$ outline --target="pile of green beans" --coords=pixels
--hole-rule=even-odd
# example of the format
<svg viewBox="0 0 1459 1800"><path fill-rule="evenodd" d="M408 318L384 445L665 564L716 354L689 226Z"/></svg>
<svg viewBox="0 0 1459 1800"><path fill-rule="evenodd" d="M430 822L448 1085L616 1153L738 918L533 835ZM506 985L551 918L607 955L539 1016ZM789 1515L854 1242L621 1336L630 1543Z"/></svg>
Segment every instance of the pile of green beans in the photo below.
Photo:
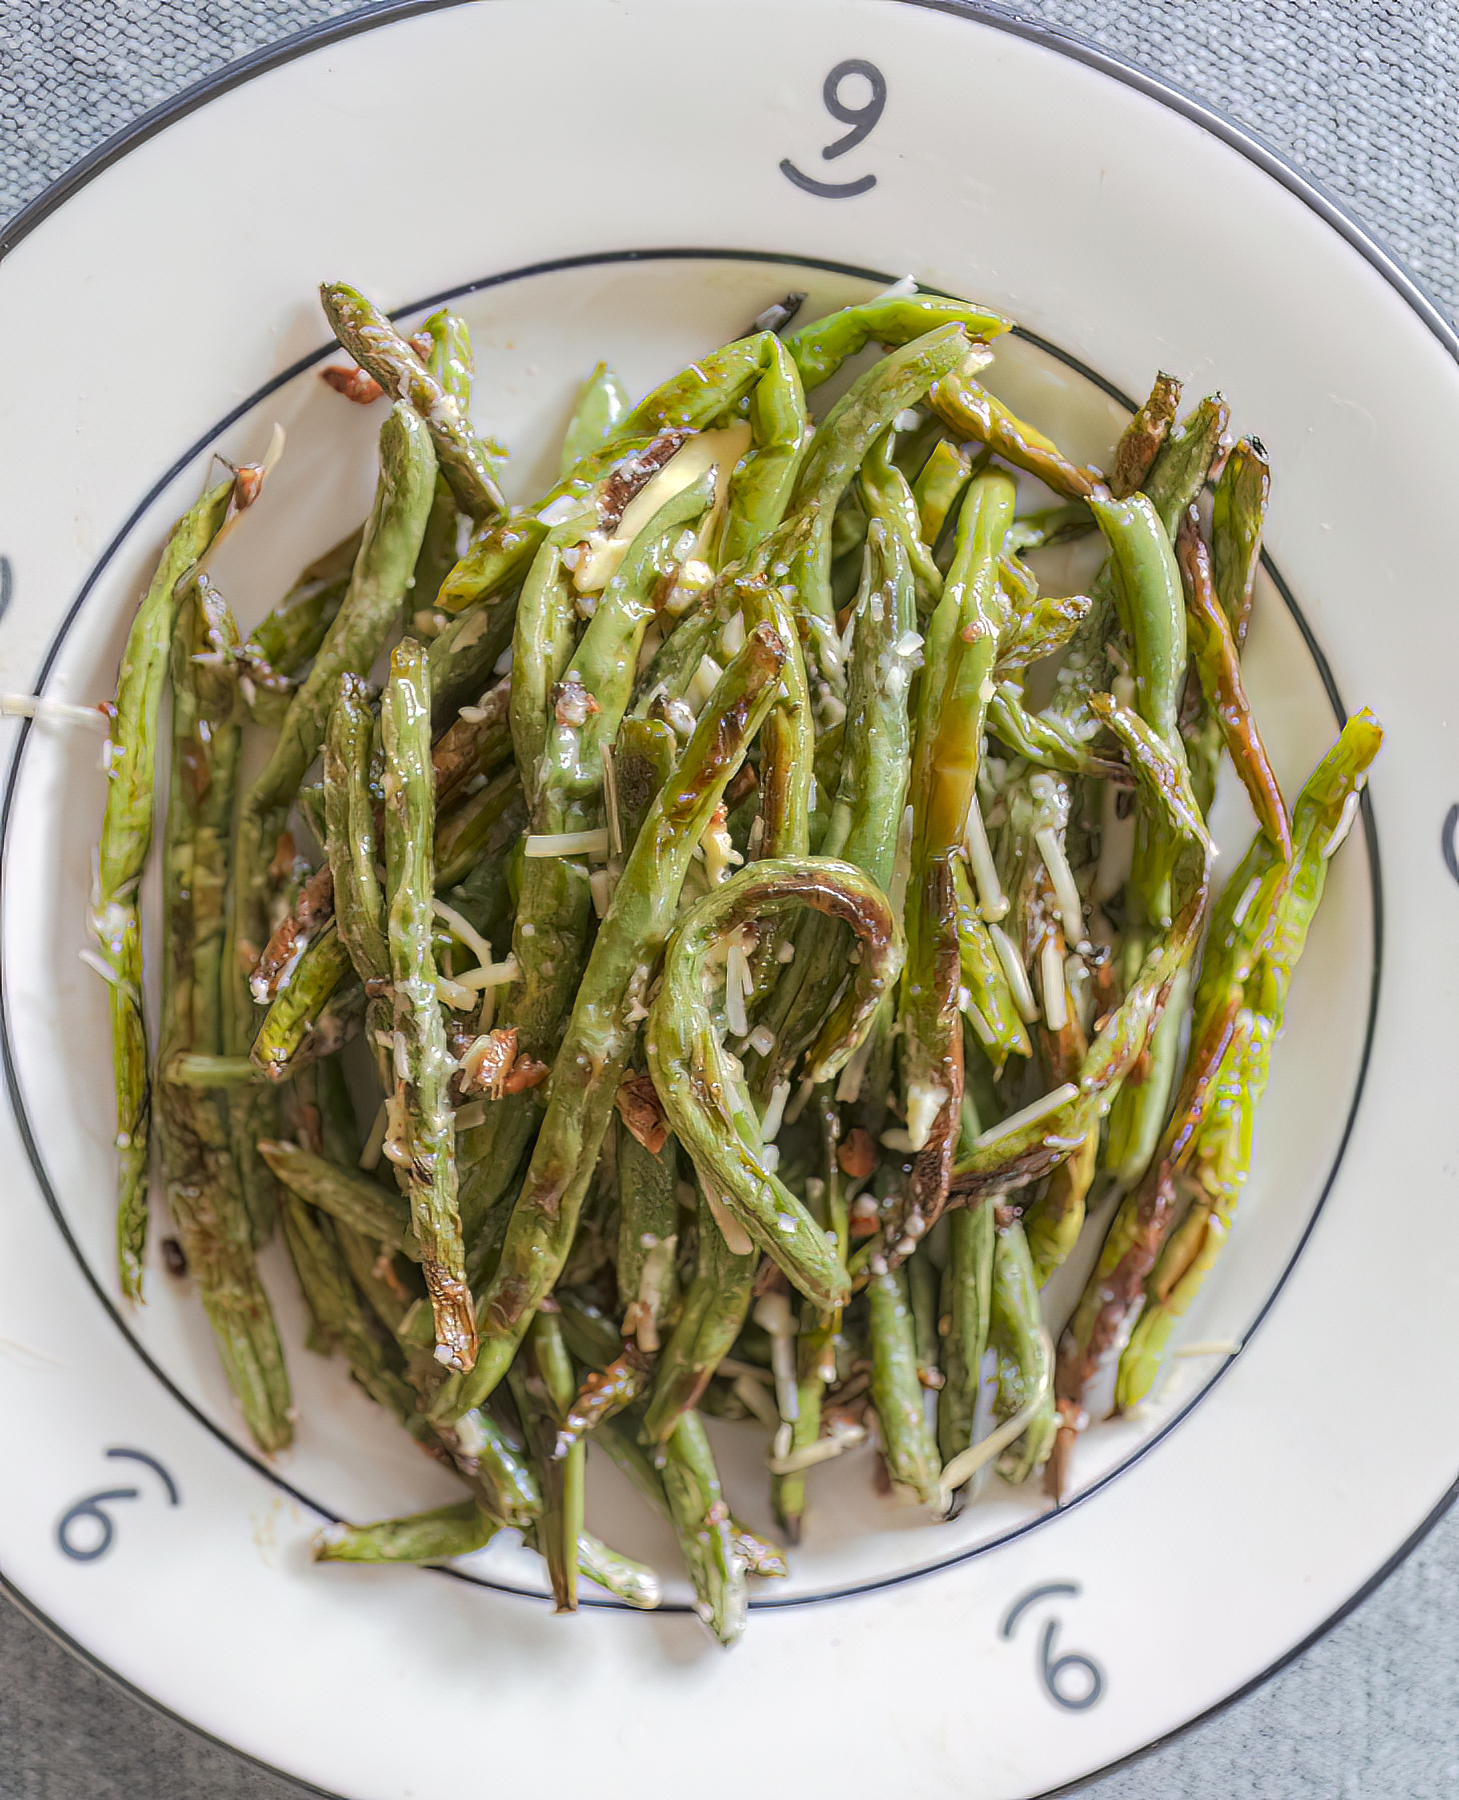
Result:
<svg viewBox="0 0 1459 1800"><path fill-rule="evenodd" d="M1163 373L1101 470L1076 463L979 383L1009 321L955 299L887 294L782 335L762 330L708 353L635 404L606 364L592 372L567 423L557 485L525 506L503 500L501 448L475 433L469 333L447 310L410 338L352 288L326 284L323 309L355 368L329 370L331 387L382 412L374 505L245 638L207 572L212 549L260 489L256 466L209 490L175 527L131 631L118 682L93 922L110 988L116 1081L121 1286L139 1301L153 1185L255 1441L272 1454L293 1437L289 1376L257 1252L280 1230L309 1311L310 1338L464 1484L459 1505L322 1534L319 1559L419 1563L471 1554L509 1525L542 1555L557 1610L573 1611L583 1579L638 1608L659 1604L659 1576L600 1542L584 1523L588 1444L609 1456L676 1531L702 1619L726 1645L744 1629L750 1579L785 1576L784 1553L731 1511L704 1417L763 1433L770 1500L782 1539L799 1542L822 1464L869 1442L891 1492L949 1518L989 1474L1061 1493L1099 1381L1125 1411L1152 1390L1170 1337L1229 1235L1293 970L1382 733L1366 712L1352 718L1289 808L1248 705L1241 673L1270 483L1260 442L1232 439L1219 395L1180 415L1180 382ZM138 889L151 845L157 759L167 766L160 1018L145 1019ZM1224 757L1251 798L1258 834L1215 900L1207 812ZM1083 594L1041 593L1049 552L1082 537L1105 552ZM1094 1228L1084 1291L1056 1318L1045 1284ZM813 414L807 396L842 371L840 398Z"/></svg>

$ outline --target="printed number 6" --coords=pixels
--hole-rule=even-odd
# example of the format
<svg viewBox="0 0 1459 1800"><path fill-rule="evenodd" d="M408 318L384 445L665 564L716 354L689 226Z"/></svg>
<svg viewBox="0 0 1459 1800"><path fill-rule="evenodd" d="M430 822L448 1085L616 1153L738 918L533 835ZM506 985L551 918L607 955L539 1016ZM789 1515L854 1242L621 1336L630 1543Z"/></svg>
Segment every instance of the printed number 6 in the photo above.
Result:
<svg viewBox="0 0 1459 1800"><path fill-rule="evenodd" d="M1044 1686L1052 1701L1063 1709L1076 1712L1090 1709L1101 1699L1104 1689L1104 1675L1095 1660L1082 1653L1072 1652L1056 1658L1055 1651L1060 1622L1051 1618L1044 1626L1040 1641L1039 1671ZM1020 1597L1009 1610L1001 1624L1001 1636L1010 1640L1023 1613L1040 1601L1059 1595L1078 1596L1082 1590L1074 1582L1059 1582L1041 1586ZM1065 1676L1082 1670L1077 1691L1068 1691Z"/></svg>
<svg viewBox="0 0 1459 1800"><path fill-rule="evenodd" d="M57 1541L64 1554L73 1560L86 1562L99 1559L111 1548L115 1533L114 1523L109 1513L103 1510L103 1502L137 1499L137 1488L100 1491L79 1501L64 1514L57 1527ZM77 1543L72 1537L73 1527L83 1519L94 1520L100 1528L100 1536L92 1543Z"/></svg>
<svg viewBox="0 0 1459 1800"><path fill-rule="evenodd" d="M1041 1640L1041 1673L1045 1687L1056 1704L1068 1710L1081 1711L1093 1707L1103 1695L1103 1676L1097 1664L1083 1653L1072 1652L1055 1659L1054 1653L1059 1621L1051 1619L1045 1625ZM1069 1693L1059 1686L1063 1672L1077 1669L1084 1671L1085 1679L1079 1684L1083 1692Z"/></svg>
<svg viewBox="0 0 1459 1800"><path fill-rule="evenodd" d="M828 161L843 155L864 141L880 121L887 97L887 84L881 71L865 59L851 58L836 65L824 79L822 95L826 110L833 118L852 127L846 134L822 148L821 156ZM877 177L871 172L856 180L843 183L822 182L806 175L787 157L778 165L789 180L804 191L823 198L849 198L865 193L876 185ZM869 99L861 106L850 106L842 97L842 83L851 76L862 77L870 87Z"/></svg>
<svg viewBox="0 0 1459 1800"><path fill-rule="evenodd" d="M130 1487L125 1489L105 1490L89 1495L75 1503L59 1520L56 1529L56 1540L63 1554L74 1561L89 1562L101 1558L111 1549L115 1536L115 1523L104 1507L106 1503L139 1498L139 1489ZM105 1451L106 1457L139 1463L153 1470L162 1482L171 1506L181 1505L181 1496L174 1480L165 1467L149 1454L129 1448L113 1447ZM79 1543L73 1529L83 1520L93 1521L101 1534L88 1543L93 1533L86 1532Z"/></svg>

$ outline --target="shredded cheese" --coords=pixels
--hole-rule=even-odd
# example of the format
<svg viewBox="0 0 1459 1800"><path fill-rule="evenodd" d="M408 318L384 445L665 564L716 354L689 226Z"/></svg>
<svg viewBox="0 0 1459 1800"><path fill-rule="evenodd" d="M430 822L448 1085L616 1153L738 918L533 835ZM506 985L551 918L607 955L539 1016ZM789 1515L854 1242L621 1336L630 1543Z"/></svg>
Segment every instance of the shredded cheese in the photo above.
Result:
<svg viewBox="0 0 1459 1800"><path fill-rule="evenodd" d="M1028 1106L1010 1115L997 1125L982 1133L975 1139L976 1150L983 1150L1056 1113L1078 1096L1079 1090L1074 1083L1064 1083Z"/></svg>
<svg viewBox="0 0 1459 1800"><path fill-rule="evenodd" d="M606 860L609 853L609 834L606 826L574 832L550 834L528 834L524 841L524 854L531 858L583 856L593 860Z"/></svg>
<svg viewBox="0 0 1459 1800"><path fill-rule="evenodd" d="M1002 891L976 794L971 799L965 827L965 853L978 891L980 915L991 925L1001 920L1008 914L1009 901Z"/></svg>
<svg viewBox="0 0 1459 1800"><path fill-rule="evenodd" d="M1026 1023L1035 1023L1040 1015L1022 959L1015 945L998 924L989 924L989 933L1000 962L1004 968L1017 1009Z"/></svg>

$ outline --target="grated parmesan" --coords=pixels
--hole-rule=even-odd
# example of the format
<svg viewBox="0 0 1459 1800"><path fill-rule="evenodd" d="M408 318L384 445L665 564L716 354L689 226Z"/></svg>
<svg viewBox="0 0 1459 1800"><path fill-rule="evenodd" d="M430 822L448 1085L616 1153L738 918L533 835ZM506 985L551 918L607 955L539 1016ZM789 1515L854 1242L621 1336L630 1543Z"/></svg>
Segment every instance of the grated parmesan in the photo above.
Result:
<svg viewBox="0 0 1459 1800"><path fill-rule="evenodd" d="M527 857L540 858L567 856L582 856L596 860L605 860L609 853L609 834L606 826L574 832L550 834L528 834L524 841L524 853Z"/></svg>
<svg viewBox="0 0 1459 1800"><path fill-rule="evenodd" d="M1054 1114L1078 1097L1079 1089L1074 1083L1064 1083L1028 1106L1010 1115L997 1125L982 1133L975 1139L975 1149L983 1150Z"/></svg>

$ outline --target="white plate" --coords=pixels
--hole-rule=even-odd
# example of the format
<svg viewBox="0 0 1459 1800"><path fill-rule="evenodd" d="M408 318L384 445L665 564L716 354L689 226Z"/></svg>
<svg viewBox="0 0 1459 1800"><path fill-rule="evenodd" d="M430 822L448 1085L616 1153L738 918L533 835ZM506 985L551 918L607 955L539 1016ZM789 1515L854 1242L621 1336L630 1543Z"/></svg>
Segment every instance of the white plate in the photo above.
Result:
<svg viewBox="0 0 1459 1800"><path fill-rule="evenodd" d="M148 1696L241 1750L351 1800L446 1796L468 1781L585 1779L615 1798L672 1766L710 1800L770 1769L814 1800L886 1790L1018 1800L1109 1764L1238 1692L1323 1627L1442 1505L1459 1462L1459 1427L1443 1376L1458 1345L1459 1229L1451 1186L1455 867L1445 740L1448 559L1440 536L1459 390L1448 330L1371 246L1300 183L1226 127L1082 47L992 15L884 0L501 0L373 15L295 42L172 107L22 218L0 274L0 327L13 347L0 455L7 505L0 686L88 700L107 690L140 577L212 451L256 451L275 417L290 427L289 457L218 577L246 620L362 511L375 421L334 401L312 375L323 335L311 293L321 275L347 274L396 308L453 293L477 335L479 416L514 444L513 480L525 494L580 375L604 354L639 388L731 333L790 285L826 309L903 273L1013 312L1034 335L999 355L996 382L1082 455L1103 455L1123 416L1100 387L1142 393L1157 365L1223 390L1271 450L1278 478L1269 542L1286 594L1268 585L1251 654L1252 693L1288 780L1331 738L1334 703L1370 704L1390 728L1366 832L1341 857L1291 1004L1240 1226L1183 1339L1242 1344L1239 1355L1184 1358L1142 1417L1088 1434L1072 1505L1048 1517L1030 1495L995 1494L946 1528L886 1508L853 1460L826 1475L790 1593L766 1594L742 1646L722 1657L686 1614L547 1616L532 1557L490 1553L449 1576L308 1565L318 1511L368 1517L449 1497L447 1478L401 1445L338 1370L295 1350L301 1441L274 1469L247 1455L194 1304L154 1270L145 1311L120 1315L109 1268L110 1111L100 987L76 959L101 786L90 741L18 726L3 816L4 1154L14 1174L0 1212L0 1404L20 1478L0 1485L0 1570L49 1624ZM855 60L886 87L875 128L842 159L819 155L845 128L819 110L828 74ZM605 1474L593 1499L627 1550L655 1544ZM721 1434L736 1503L755 1511L754 1443ZM871 78L844 74L840 96L857 105Z"/></svg>

